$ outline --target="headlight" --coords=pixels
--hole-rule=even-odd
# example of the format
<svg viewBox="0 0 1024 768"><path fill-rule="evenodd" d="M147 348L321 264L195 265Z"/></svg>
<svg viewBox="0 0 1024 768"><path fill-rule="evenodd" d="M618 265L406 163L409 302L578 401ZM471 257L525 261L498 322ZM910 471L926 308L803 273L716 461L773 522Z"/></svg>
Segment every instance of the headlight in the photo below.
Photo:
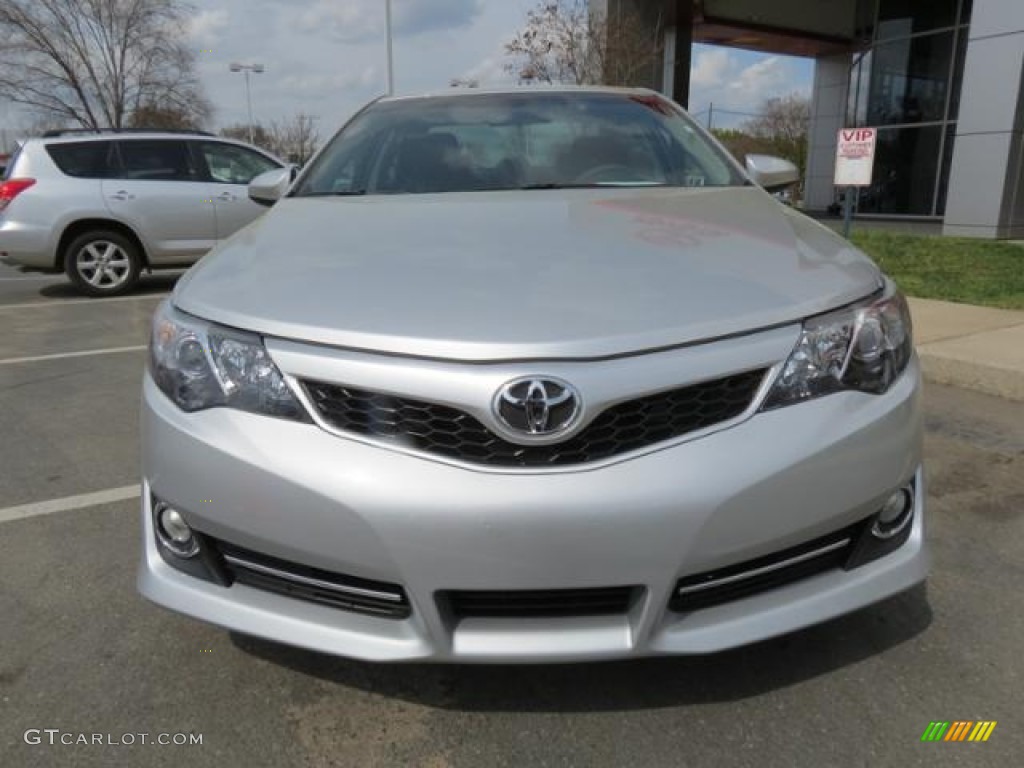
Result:
<svg viewBox="0 0 1024 768"><path fill-rule="evenodd" d="M860 391L875 394L882 394L907 366L913 350L911 319L904 296L889 286L882 298L809 319L804 322L801 336L778 376L763 405L764 410L775 408L844 390Z"/></svg>
<svg viewBox="0 0 1024 768"><path fill-rule="evenodd" d="M165 299L154 315L150 347L150 369L157 386L182 409L189 412L220 406L233 408L276 417L305 421L309 421L308 416L287 385L281 373L271 359L259 337L208 323L176 312Z"/></svg>

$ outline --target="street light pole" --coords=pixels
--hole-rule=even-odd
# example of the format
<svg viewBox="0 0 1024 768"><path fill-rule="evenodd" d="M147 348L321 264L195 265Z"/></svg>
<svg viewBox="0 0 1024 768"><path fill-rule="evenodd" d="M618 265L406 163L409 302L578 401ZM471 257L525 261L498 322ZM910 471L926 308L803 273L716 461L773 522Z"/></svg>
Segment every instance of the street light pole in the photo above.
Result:
<svg viewBox="0 0 1024 768"><path fill-rule="evenodd" d="M250 75L250 71L247 67L244 71L246 89L247 111L248 121L247 119L249 138L249 143L254 144L252 105L251 96Z"/></svg>
<svg viewBox="0 0 1024 768"><path fill-rule="evenodd" d="M387 95L393 95L394 90L393 54L392 31L392 0L386 0L386 36L387 58Z"/></svg>
<svg viewBox="0 0 1024 768"><path fill-rule="evenodd" d="M251 73L259 74L264 72L264 66L261 64L243 64L236 62L232 62L229 67L231 72L243 72L245 78L249 143L254 145L254 131L251 92L250 77Z"/></svg>

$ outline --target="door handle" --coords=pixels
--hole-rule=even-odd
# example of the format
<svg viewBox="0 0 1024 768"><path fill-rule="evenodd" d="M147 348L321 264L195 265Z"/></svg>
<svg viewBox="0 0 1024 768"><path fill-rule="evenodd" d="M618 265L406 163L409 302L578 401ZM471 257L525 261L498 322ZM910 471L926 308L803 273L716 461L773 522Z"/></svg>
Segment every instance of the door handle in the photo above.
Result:
<svg viewBox="0 0 1024 768"><path fill-rule="evenodd" d="M229 192L223 192L217 198L218 201L227 202L235 201L236 197L233 193Z"/></svg>
<svg viewBox="0 0 1024 768"><path fill-rule="evenodd" d="M120 190L108 196L110 199L116 201L124 201L134 199L135 196L131 194L124 190Z"/></svg>

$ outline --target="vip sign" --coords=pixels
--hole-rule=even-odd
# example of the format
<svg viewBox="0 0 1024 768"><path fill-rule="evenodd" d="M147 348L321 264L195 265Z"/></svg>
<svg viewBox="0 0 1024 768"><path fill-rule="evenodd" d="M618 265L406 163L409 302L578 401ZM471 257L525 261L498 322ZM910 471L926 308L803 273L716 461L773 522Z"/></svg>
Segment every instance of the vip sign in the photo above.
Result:
<svg viewBox="0 0 1024 768"><path fill-rule="evenodd" d="M834 183L838 186L869 186L871 183L877 133L874 128L840 129L838 136Z"/></svg>

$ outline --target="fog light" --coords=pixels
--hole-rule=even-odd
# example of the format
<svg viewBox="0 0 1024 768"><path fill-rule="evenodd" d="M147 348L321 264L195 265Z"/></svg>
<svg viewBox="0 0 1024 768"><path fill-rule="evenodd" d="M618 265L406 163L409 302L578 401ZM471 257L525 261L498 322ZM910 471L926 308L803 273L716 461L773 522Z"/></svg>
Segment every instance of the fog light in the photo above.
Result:
<svg viewBox="0 0 1024 768"><path fill-rule="evenodd" d="M199 552L199 543L191 528L179 511L164 503L158 503L156 510L156 533L162 545L175 555L182 558L192 558Z"/></svg>
<svg viewBox="0 0 1024 768"><path fill-rule="evenodd" d="M913 494L909 487L905 487L894 492L887 500L877 515L871 527L871 533L874 537L884 540L891 539L902 531L911 522L913 507Z"/></svg>

